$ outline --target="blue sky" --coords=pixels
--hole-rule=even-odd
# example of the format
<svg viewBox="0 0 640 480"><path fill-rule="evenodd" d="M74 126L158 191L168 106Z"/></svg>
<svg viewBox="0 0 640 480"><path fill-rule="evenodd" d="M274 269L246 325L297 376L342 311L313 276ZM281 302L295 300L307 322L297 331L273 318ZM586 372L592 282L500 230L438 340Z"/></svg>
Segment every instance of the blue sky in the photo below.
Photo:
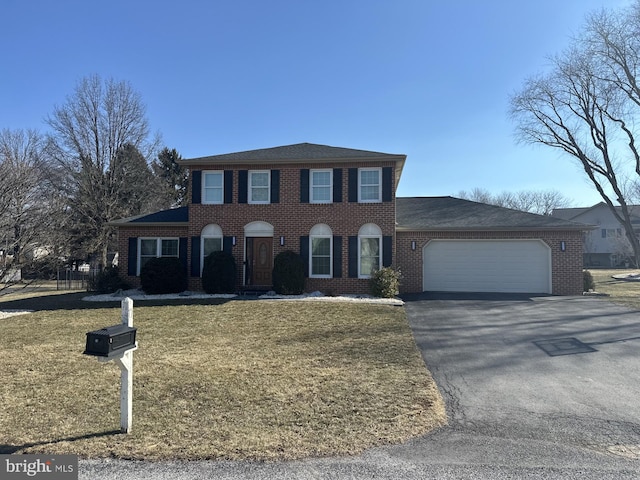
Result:
<svg viewBox="0 0 640 480"><path fill-rule="evenodd" d="M628 0L447 1L421 0L252 0L173 0L96 2L64 0L3 0L0 11L3 21L0 37L3 52L0 70L0 128L33 128L47 132L43 119L72 92L78 80L90 74L127 81L142 95L152 129L162 134L164 144L179 151L186 158L306 142L408 155L398 192L400 196L456 195L460 191L480 187L492 192L553 189L561 191L579 207L601 201L576 162L548 148L517 145L508 115L509 96L519 89L526 78L547 68L547 57L563 49L590 11L629 4Z"/></svg>

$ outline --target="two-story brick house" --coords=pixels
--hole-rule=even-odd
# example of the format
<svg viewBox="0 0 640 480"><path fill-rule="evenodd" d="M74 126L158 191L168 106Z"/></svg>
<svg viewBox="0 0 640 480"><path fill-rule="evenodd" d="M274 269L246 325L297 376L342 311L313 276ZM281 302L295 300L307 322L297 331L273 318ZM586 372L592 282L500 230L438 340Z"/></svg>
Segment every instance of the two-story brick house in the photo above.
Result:
<svg viewBox="0 0 640 480"><path fill-rule="evenodd" d="M239 267L238 286L248 289L266 289L270 287L274 256L286 249L300 253L306 265L306 291L319 290L328 294L369 292L369 276L377 268L394 265L401 268L405 276L403 292L414 292L432 289L479 291L526 291L539 293L576 294L581 292L582 274L581 236L584 225L446 197L434 198L396 199L396 190L407 156L304 143L294 145L189 159L182 162L190 171L190 200L189 206L113 222L119 229L119 254L122 275L133 284L139 284L140 269L150 257L175 256L181 258L189 273L189 289L200 290L203 259L214 250L226 250L234 256ZM525 279L535 277L535 281L515 282L509 278L518 275ZM449 264L441 262L448 256L455 256ZM466 281L456 283L461 273ZM487 282L486 273L495 279Z"/></svg>

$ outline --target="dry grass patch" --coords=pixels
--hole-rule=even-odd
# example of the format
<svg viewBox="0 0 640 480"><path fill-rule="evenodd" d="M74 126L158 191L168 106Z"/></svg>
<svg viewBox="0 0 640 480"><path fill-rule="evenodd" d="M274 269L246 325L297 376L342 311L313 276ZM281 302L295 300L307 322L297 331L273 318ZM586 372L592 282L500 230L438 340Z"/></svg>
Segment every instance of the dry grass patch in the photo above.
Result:
<svg viewBox="0 0 640 480"><path fill-rule="evenodd" d="M0 321L0 366L4 379L0 386L0 453L72 453L87 457L114 457L138 459L287 459L321 455L354 454L376 445L401 442L446 423L443 403L414 343L403 308L383 305L269 301L231 301L217 305L133 307L140 348L134 355L134 401L133 434L125 435L114 432L119 428L119 370L113 363L103 364L82 354L86 332L119 322L120 308L44 311Z"/></svg>
<svg viewBox="0 0 640 480"><path fill-rule="evenodd" d="M616 303L628 306L635 309L640 309L640 282L622 280L613 278L613 275L622 275L640 272L639 270L607 269L589 269L594 279L596 292L609 295L609 300Z"/></svg>

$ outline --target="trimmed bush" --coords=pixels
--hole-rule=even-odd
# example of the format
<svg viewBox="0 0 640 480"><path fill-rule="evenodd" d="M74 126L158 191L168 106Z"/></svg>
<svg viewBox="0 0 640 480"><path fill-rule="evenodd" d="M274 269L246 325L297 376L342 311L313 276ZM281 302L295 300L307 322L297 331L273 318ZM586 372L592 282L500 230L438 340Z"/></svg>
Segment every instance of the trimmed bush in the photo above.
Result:
<svg viewBox="0 0 640 480"><path fill-rule="evenodd" d="M591 273L587 270L583 270L583 291L586 292L590 291L595 289L595 282Z"/></svg>
<svg viewBox="0 0 640 480"><path fill-rule="evenodd" d="M372 294L377 297L386 298L392 298L399 294L399 288L401 276L400 271L390 267L386 267L375 271L370 278L370 286Z"/></svg>
<svg viewBox="0 0 640 480"><path fill-rule="evenodd" d="M151 259L142 267L140 275L141 285L142 290L148 294L156 294L179 293L187 289L188 282L186 270L179 259L175 257L159 257Z"/></svg>
<svg viewBox="0 0 640 480"><path fill-rule="evenodd" d="M203 267L202 278L202 285L205 292L211 294L222 294L235 293L236 289L237 269L235 259L231 254L222 251L218 251L210 254L205 258Z"/></svg>
<svg viewBox="0 0 640 480"><path fill-rule="evenodd" d="M272 279L274 291L279 294L290 295L297 295L303 293L304 289L305 275L305 265L301 256L293 251L288 250L280 253L274 258L274 267L272 275Z"/></svg>
<svg viewBox="0 0 640 480"><path fill-rule="evenodd" d="M118 267L108 267L100 272L90 280L88 287L88 291L94 291L101 294L113 293L120 289L125 290L131 288L130 284L120 277Z"/></svg>

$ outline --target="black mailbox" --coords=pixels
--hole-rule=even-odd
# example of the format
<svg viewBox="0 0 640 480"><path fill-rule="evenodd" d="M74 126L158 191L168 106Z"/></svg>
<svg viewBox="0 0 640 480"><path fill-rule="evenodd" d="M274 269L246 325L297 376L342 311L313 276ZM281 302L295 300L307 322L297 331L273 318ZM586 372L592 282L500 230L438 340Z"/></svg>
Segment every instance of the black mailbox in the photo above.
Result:
<svg viewBox="0 0 640 480"><path fill-rule="evenodd" d="M135 348L136 333L137 329L123 324L117 325L86 333L86 346L84 354L103 357L111 357L119 355L130 349Z"/></svg>

